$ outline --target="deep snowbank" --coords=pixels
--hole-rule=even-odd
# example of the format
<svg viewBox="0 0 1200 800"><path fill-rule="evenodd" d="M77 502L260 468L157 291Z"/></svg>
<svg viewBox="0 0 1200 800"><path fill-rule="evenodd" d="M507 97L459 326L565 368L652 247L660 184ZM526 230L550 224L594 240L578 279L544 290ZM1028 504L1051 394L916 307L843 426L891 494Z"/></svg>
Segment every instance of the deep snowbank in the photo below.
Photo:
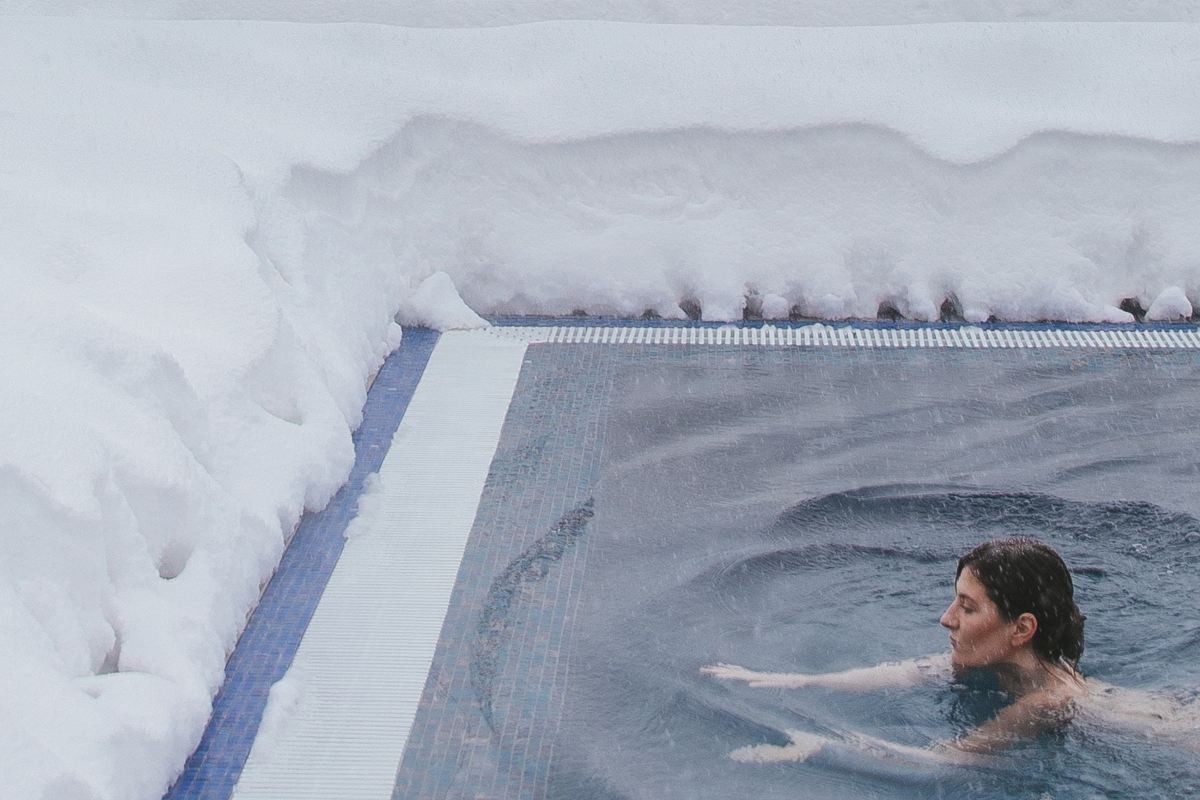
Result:
<svg viewBox="0 0 1200 800"><path fill-rule="evenodd" d="M308 227L346 261L395 243L398 271L415 279L445 268L473 307L489 312L681 315L680 304L710 319L739 319L745 310L770 316L873 317L883 305L915 319L936 319L946 299L967 319L1130 321L1118 307L1127 297L1175 319L1182 306L1155 302L1165 290L1197 300L1200 248L1189 229L1199 210L1200 114L1194 101L1200 27L1188 25L965 25L840 29L723 29L580 23L438 33L438 40L478 61L410 59L413 74L427 73L443 93L414 102L402 128L356 169L344 175L297 173L286 192L293 204L339 220L336 230ZM406 30L412 51L430 53L427 35Z"/></svg>
<svg viewBox="0 0 1200 800"><path fill-rule="evenodd" d="M881 302L926 319L952 294L967 318L1127 319L1115 305L1132 296L1172 317L1200 299L1200 242L1188 234L1200 212L1200 27L1187 24L952 24L887 28L733 28L577 22L450 30L361 25L0 18L0 499L11 516L0 538L1 768L5 798L152 798L163 792L198 738L228 652L302 509L322 506L350 467L350 440L370 374L399 338L392 314L421 315L413 299L446 297L444 283L419 284L444 269L477 311L680 313L694 301L708 318L741 318L746 304L767 315L872 316ZM522 3L446 7L514 19ZM1187 4L1161 4L1175 18L1186 18ZM791 15L787 5L758 5L767 14ZM637 17L639 4L601 8Z"/></svg>
<svg viewBox="0 0 1200 800"><path fill-rule="evenodd" d="M912 319L937 319L947 299L967 320L1131 320L1117 305L1126 297L1146 308L1171 286L1186 286L1194 302L1200 281L1200 244L1193 232L1200 206L1200 149L1117 138L1059 133L1036 134L1000 156L961 166L930 157L893 130L854 123L757 133L695 129L619 135L566 143L522 143L478 126L421 118L344 183L376 198L342 242L348 259L394 221L406 232L396 262L406 274L422 275L445 266L471 306L496 312L569 314L576 308L599 314L680 316L680 301L699 307L706 319L740 319L745 309L771 317L872 317L885 305ZM1164 318L1191 311L1160 303ZM328 198L344 192L312 191Z"/></svg>

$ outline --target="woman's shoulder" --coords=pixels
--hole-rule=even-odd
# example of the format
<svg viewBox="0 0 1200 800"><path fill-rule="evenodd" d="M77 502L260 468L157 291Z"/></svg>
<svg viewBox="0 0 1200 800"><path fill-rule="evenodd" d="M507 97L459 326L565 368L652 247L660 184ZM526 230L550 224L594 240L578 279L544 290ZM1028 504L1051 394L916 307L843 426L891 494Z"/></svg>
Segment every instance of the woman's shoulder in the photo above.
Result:
<svg viewBox="0 0 1200 800"><path fill-rule="evenodd" d="M1070 715L1079 701L1087 696L1087 691L1063 685L1042 687L1026 694L1016 700L1013 705L1030 715L1045 716L1057 719Z"/></svg>
<svg viewBox="0 0 1200 800"><path fill-rule="evenodd" d="M1123 688L1094 679L1088 679L1086 683L1088 691L1085 697L1081 698L1080 706L1089 712L1111 719L1117 719L1128 722L1138 722L1152 724L1174 718L1179 710L1179 704L1172 698L1162 693L1138 689Z"/></svg>
<svg viewBox="0 0 1200 800"><path fill-rule="evenodd" d="M1014 703L1021 713L1058 720L1071 716L1079 703L1084 702L1090 697L1092 689L1088 682L1076 673L1064 670L1060 673L1054 674L1053 678L1018 698Z"/></svg>

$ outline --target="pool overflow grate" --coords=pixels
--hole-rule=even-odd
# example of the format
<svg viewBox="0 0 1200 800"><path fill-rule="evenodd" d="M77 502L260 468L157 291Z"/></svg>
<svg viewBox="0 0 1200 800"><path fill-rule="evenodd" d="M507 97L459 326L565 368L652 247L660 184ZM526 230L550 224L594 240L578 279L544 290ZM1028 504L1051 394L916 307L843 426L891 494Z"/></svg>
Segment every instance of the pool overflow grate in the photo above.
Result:
<svg viewBox="0 0 1200 800"><path fill-rule="evenodd" d="M1200 336L1195 329L1179 330L1134 329L1128 330L1021 329L968 327L941 329L920 327L912 329L833 327L817 324L803 327L718 327L646 326L496 326L487 330L492 335L523 342L564 344L789 347L906 348L983 348L1006 349L1023 348L1160 349L1165 350L1200 349Z"/></svg>

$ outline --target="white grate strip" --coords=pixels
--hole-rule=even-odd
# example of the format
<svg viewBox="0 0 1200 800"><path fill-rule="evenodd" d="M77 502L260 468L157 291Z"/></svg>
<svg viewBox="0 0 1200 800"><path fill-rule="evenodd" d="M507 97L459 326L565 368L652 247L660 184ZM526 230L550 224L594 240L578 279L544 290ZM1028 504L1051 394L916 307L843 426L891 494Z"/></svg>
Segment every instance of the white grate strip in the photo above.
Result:
<svg viewBox="0 0 1200 800"><path fill-rule="evenodd" d="M991 348L1200 349L1200 337L1195 329L1173 330L1120 329L1097 331L1068 328L1043 330L964 327L946 329L926 328L862 328L814 324L797 327L775 327L747 328L730 325L717 327L657 326L651 327L629 326L493 327L486 330L499 338L526 343L551 342L555 343L705 345L756 347L937 348Z"/></svg>
<svg viewBox="0 0 1200 800"><path fill-rule="evenodd" d="M274 734L259 734L232 796L238 800L388 800L427 675L467 539L523 359L528 338L551 340L562 335L552 328L495 329L442 334L381 467L376 488L364 496L360 516L351 523L348 540L298 650L288 677L298 692L299 702Z"/></svg>

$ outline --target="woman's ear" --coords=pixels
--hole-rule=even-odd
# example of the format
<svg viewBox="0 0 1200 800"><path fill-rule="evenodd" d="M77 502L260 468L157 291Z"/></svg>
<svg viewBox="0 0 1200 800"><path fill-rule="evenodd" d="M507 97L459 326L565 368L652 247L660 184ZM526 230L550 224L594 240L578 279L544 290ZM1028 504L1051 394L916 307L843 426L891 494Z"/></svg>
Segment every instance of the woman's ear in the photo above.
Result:
<svg viewBox="0 0 1200 800"><path fill-rule="evenodd" d="M1036 633L1038 626L1037 618L1033 614L1028 612L1024 612L1015 620L1012 641L1013 646L1018 647L1022 646L1030 642Z"/></svg>

